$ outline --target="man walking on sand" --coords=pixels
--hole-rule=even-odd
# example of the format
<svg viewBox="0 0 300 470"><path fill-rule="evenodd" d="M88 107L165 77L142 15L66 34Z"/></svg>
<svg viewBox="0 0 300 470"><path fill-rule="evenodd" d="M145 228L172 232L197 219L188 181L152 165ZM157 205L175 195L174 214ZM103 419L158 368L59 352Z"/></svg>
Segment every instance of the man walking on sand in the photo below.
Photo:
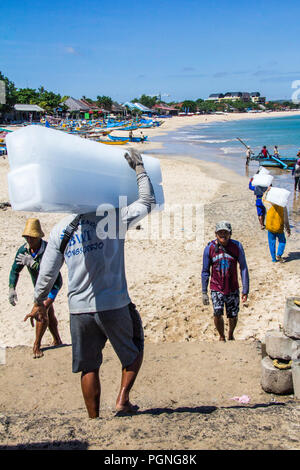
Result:
<svg viewBox="0 0 300 470"><path fill-rule="evenodd" d="M249 275L244 251L241 243L231 239L232 230L230 222L225 221L217 222L215 231L216 239L208 243L203 254L202 281L202 299L204 305L209 305L209 298L207 292L209 280L211 278L210 284L211 294L214 312L214 323L219 335L219 341L225 341L224 326L224 322L223 318L225 305L226 312L229 324L228 340L234 340L233 334L237 323L239 308L240 297L237 270L237 263L239 263L243 287L242 294L242 302L246 302L249 291Z"/></svg>
<svg viewBox="0 0 300 470"><path fill-rule="evenodd" d="M248 166L251 159L251 155L253 155L254 154L250 147L251 146L247 146L246 155L246 165Z"/></svg>
<svg viewBox="0 0 300 470"><path fill-rule="evenodd" d="M35 285L39 274L40 264L48 243L43 238L44 234L41 228L40 221L34 218L28 218L22 235L25 239L27 243L23 244L17 251L13 264L10 271L9 280L9 301L12 306L16 306L17 298L16 288L19 278L20 273L25 265L31 277L34 286ZM43 301L45 310L45 315L36 322L36 336L33 348L33 358L39 358L43 356L41 348L41 340L48 326L53 338L52 346L58 346L62 344L58 330L58 323L54 312L53 303L62 285L62 278L60 273L58 272L50 291ZM34 322L31 318L31 325L34 326Z"/></svg>
<svg viewBox="0 0 300 470"><path fill-rule="evenodd" d="M136 408L130 403L129 394L141 366L143 358L144 340L142 322L139 314L130 300L127 288L124 260L125 233L130 224L137 222L151 211L155 203L155 199L152 185L143 165L142 156L135 150L131 149L124 155L129 165L136 173L139 197L133 204L118 209L98 208L97 214L93 213L78 216L78 222L73 229L74 234L65 250L61 246L61 240L64 236L65 230L69 231L71 222L74 216L67 217L55 226L51 233L35 289L33 310L26 318L36 318L43 317L45 313L43 302L57 273L65 260L68 269L70 322L73 362L72 369L74 373L81 372L81 386L89 418L95 418L99 416L101 390L100 385L99 372L102 361L102 351L108 338L122 365L121 384L116 403L116 411L121 412L133 412ZM113 228L109 223L109 212L113 223ZM99 209L103 211L99 216Z"/></svg>

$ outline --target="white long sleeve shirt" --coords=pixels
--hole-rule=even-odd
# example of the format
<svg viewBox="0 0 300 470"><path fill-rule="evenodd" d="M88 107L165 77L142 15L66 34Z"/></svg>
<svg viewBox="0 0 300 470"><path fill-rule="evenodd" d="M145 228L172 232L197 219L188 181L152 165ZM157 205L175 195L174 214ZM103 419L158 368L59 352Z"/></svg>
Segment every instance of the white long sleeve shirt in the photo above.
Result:
<svg viewBox="0 0 300 470"><path fill-rule="evenodd" d="M64 255L60 252L60 245L66 228L77 214L71 214L63 219L52 229L42 261L34 292L34 302L40 302L46 299L59 272L65 260L68 270L68 297L70 314L88 313L120 308L128 304L130 300L127 288L124 260L124 247L126 231L130 225L134 224L149 213L155 205L155 198L152 185L147 175L144 171L137 176L138 190L139 196L138 200L128 206L116 209L83 215L78 227L66 248Z"/></svg>

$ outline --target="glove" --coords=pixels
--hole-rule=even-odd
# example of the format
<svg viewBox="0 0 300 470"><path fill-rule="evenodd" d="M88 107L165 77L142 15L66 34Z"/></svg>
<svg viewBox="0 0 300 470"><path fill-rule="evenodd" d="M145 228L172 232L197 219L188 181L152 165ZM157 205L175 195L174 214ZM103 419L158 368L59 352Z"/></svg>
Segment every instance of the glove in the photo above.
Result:
<svg viewBox="0 0 300 470"><path fill-rule="evenodd" d="M202 299L203 305L209 305L209 297L207 293L202 293Z"/></svg>
<svg viewBox="0 0 300 470"><path fill-rule="evenodd" d="M21 254L17 255L16 259L17 263L17 264L27 266L32 268L36 261L34 259L30 254L24 253L26 254Z"/></svg>
<svg viewBox="0 0 300 470"><path fill-rule="evenodd" d="M143 169L143 161L141 156L139 152L135 149L130 148L128 151L129 152L125 154L125 158L127 161L130 167L135 170L137 166L141 166Z"/></svg>
<svg viewBox="0 0 300 470"><path fill-rule="evenodd" d="M12 287L10 287L9 290L9 301L12 306L15 306L17 301L18 301L16 290Z"/></svg>

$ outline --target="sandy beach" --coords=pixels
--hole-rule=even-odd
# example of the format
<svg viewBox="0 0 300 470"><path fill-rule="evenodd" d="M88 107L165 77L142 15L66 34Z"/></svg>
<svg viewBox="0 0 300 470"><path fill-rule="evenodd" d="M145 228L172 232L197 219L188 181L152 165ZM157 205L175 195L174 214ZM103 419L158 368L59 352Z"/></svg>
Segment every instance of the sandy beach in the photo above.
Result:
<svg viewBox="0 0 300 470"><path fill-rule="evenodd" d="M43 340L44 358L32 360L31 349L34 338L34 329L22 319L32 309L33 290L29 274L22 272L17 289L19 303L13 308L8 301L8 276L16 250L23 242L21 235L27 218L38 214L11 211L11 207L0 209L1 231L0 273L4 288L0 298L0 344L6 347L6 363L0 366L1 393L0 408L0 448L137 449L299 449L299 401L292 396L275 396L264 392L260 385L260 364L266 330L281 329L286 297L296 295L300 283L299 254L299 236L293 231L287 242L284 263L271 263L266 232L259 229L253 193L248 190L248 179L216 164L185 157L167 158L157 155L161 164L166 207L164 212L152 214L141 222L141 229L128 232L125 250L129 294L141 313L145 335L145 359L131 397L141 407L136 416L115 417L114 404L120 380L120 366L109 344L105 349L102 371L102 411L100 420L88 421L80 389L80 376L71 372L71 353L67 296L67 273L64 265L61 271L64 283L54 305L64 346L56 349L50 346L51 337L47 331ZM244 245L250 276L250 292L248 300L241 308L234 341L220 343L213 324L212 306L202 306L201 295L202 256L205 245L214 238L215 222L230 219L233 229L233 237ZM148 130L149 142L134 145L142 151L160 148L160 142L152 143L151 138L189 125L235 119L257 119L269 116L287 115L292 113L260 113L195 116L167 118L161 127ZM1 157L0 162L0 203L9 201L7 186L8 159ZM39 217L47 239L53 226L63 215L40 213ZM199 208L200 217L195 217L195 211L185 211L186 220L179 224L173 223L187 205ZM245 394L250 397L249 405L240 405L231 398ZM169 223L171 228L167 235L163 230Z"/></svg>

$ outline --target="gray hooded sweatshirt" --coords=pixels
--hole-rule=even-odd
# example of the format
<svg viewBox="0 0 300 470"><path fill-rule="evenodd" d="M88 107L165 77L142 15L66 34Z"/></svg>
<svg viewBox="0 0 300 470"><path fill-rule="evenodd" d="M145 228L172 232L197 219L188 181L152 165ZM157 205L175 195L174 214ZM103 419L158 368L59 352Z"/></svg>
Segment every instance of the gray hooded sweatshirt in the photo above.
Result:
<svg viewBox="0 0 300 470"><path fill-rule="evenodd" d="M121 308L130 302L125 274L124 255L124 249L125 237L127 229L149 213L155 205L155 198L151 182L146 173L146 171L137 175L138 190L139 198L135 202L128 206L115 209L106 206L98 208L97 213L91 213L82 215L78 228L74 233L67 246L64 255L60 252L60 246L64 231L71 221L75 218L76 214L70 214L62 220L52 229L40 267L39 275L34 289L34 301L38 303L46 299L65 260L68 270L68 297L70 314L89 313Z"/></svg>

